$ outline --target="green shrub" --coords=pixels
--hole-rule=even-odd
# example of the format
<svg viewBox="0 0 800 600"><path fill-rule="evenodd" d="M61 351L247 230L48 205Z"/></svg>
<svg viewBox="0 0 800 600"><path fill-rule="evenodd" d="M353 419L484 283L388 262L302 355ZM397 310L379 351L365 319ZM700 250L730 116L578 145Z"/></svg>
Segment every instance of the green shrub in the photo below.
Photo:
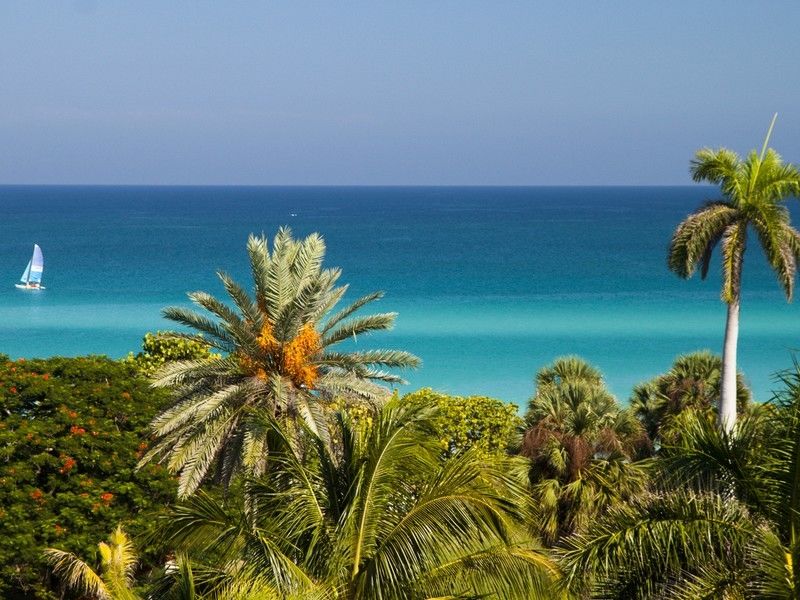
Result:
<svg viewBox="0 0 800 600"><path fill-rule="evenodd" d="M147 377L151 376L168 361L203 359L214 355L204 343L189 339L174 337L174 332L164 331L153 333L149 332L144 335L142 346L142 351L135 355L131 352L123 361L134 365L138 371Z"/></svg>
<svg viewBox="0 0 800 600"><path fill-rule="evenodd" d="M446 395L427 388L406 395L403 399L410 402L432 403L438 408L438 414L433 418L434 433L439 439L444 452L451 456L470 448L475 448L487 454L503 453L516 444L522 420L517 413L517 407L513 404L482 396L473 396L463 397Z"/></svg>

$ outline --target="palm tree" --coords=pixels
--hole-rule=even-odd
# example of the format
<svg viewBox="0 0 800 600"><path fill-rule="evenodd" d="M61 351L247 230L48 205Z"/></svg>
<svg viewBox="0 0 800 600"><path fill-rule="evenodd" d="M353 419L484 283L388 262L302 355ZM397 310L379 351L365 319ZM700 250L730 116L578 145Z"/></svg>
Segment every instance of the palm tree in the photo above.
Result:
<svg viewBox="0 0 800 600"><path fill-rule="evenodd" d="M337 452L314 435L305 440L310 444L301 452L285 436L281 452L261 478L248 484L244 512L224 506L202 492L191 497L170 516L165 530L171 542L191 551L218 557L222 574L215 580L231 582L218 586L220 597L336 598L340 600L451 598L555 598L556 567L529 536L527 527L533 508L526 487L524 464L515 457L499 457L491 461L471 450L450 458L443 457L438 440L430 434L435 408L395 399L373 413L355 417L342 412L337 414ZM276 424L276 436L283 436Z"/></svg>
<svg viewBox="0 0 800 600"><path fill-rule="evenodd" d="M735 436L716 426L707 412L687 410L679 418L683 434L675 447L668 447L659 463L663 473L659 489L615 508L581 534L569 538L563 561L572 591L607 598L697 599L732 598L800 599L800 405L800 366L793 371L783 376L786 387L773 404L745 414L737 424Z"/></svg>
<svg viewBox="0 0 800 600"><path fill-rule="evenodd" d="M134 574L137 562L136 553L132 543L120 526L109 537L108 542L99 542L98 547L101 559L101 568L99 574L72 553L50 548L45 551L45 556L55 575L61 579L66 587L90 598L98 600L138 600L138 596L133 592Z"/></svg>
<svg viewBox="0 0 800 600"><path fill-rule="evenodd" d="M140 466L154 459L166 460L169 470L180 474L178 493L182 498L195 491L214 464L216 479L227 485L240 470L254 476L263 472L266 466L271 419L302 422L324 440L328 438L324 409L336 398L373 403L386 397L389 391L373 382L402 382L401 378L383 368L415 368L421 361L408 352L383 350L339 351L332 349L340 342L392 327L396 313L384 313L358 317L352 317L363 306L382 297L380 292L369 294L331 315L332 311L347 292L347 286L336 286L341 271L321 268L326 246L317 233L296 241L288 228L279 229L269 253L266 237L250 236L247 246L254 285L252 296L223 272L218 273L235 309L204 292L189 293L191 301L211 314L212 318L185 308L167 308L163 315L199 333L182 335L223 354L168 364L158 374L153 385L174 389L175 403L155 418L151 426L157 441L140 462Z"/></svg>
<svg viewBox="0 0 800 600"><path fill-rule="evenodd" d="M707 148L698 151L690 166L693 180L719 184L722 198L708 203L678 225L671 240L668 256L668 267L682 278L690 278L699 266L702 278L706 278L713 249L721 243L723 280L721 298L728 306L724 346L719 425L730 432L736 422L736 364L743 257L749 230L753 230L788 299L792 298L797 259L800 254L800 234L790 224L789 212L782 203L786 198L800 195L800 174L794 165L784 163L779 155L767 146L775 121L774 116L760 154L753 151L744 159L725 147L715 150Z"/></svg>
<svg viewBox="0 0 800 600"><path fill-rule="evenodd" d="M610 505L642 489L643 473L631 462L647 443L640 425L629 410L623 410L606 387L601 372L578 357L563 357L538 372L536 393L530 401L526 417L526 428L520 453L530 460L529 476L536 502L541 508L541 534L547 543L553 544L560 538L585 526L589 520Z"/></svg>
<svg viewBox="0 0 800 600"><path fill-rule="evenodd" d="M119 525L108 538L108 542L99 542L98 547L101 559L101 564L99 573L72 553L50 548L45 550L45 556L55 575L59 577L66 588L93 600L143 600L134 590L134 576L138 561L134 545ZM191 566L183 556L168 569L173 584L167 592L156 596L165 600L194 600L196 597Z"/></svg>
<svg viewBox="0 0 800 600"><path fill-rule="evenodd" d="M660 444L665 429L669 429L670 421L676 416L688 408L706 411L718 411L721 384L722 358L707 351L699 351L677 357L669 371L634 387L630 400L630 405L634 413L643 425L654 444ZM737 375L737 412L741 412L750 403L751 393L740 371Z"/></svg>

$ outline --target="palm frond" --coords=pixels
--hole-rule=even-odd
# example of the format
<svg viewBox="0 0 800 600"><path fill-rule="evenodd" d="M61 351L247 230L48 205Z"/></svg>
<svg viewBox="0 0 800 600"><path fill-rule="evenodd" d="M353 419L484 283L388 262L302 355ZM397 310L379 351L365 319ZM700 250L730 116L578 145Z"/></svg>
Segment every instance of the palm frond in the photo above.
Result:
<svg viewBox="0 0 800 600"><path fill-rule="evenodd" d="M98 600L111 600L111 595L105 583L100 576L85 563L73 554L52 548L48 548L44 552L45 558L55 574L67 588L89 596Z"/></svg>
<svg viewBox="0 0 800 600"><path fill-rule="evenodd" d="M360 297L348 306L329 318L322 329L322 334L325 335L336 325L353 314L367 304L380 299L384 296L384 292L379 291Z"/></svg>
<svg viewBox="0 0 800 600"><path fill-rule="evenodd" d="M342 323L330 330L323 336L322 341L323 346L329 346L350 338L356 339L358 335L363 335L374 331L387 330L391 329L397 316L397 313L379 313L355 319Z"/></svg>
<svg viewBox="0 0 800 600"><path fill-rule="evenodd" d="M698 265L710 251L711 244L719 240L721 232L731 225L738 216L735 208L724 202L712 202L690 215L679 224L674 233L668 250L668 265L671 270L681 277L688 278L692 276Z"/></svg>
<svg viewBox="0 0 800 600"><path fill-rule="evenodd" d="M741 158L734 152L724 148L716 150L705 148L698 151L691 163L690 171L694 181L699 182L705 181L720 185L725 195L737 200L745 195L741 185Z"/></svg>
<svg viewBox="0 0 800 600"><path fill-rule="evenodd" d="M706 564L715 559L729 561L730 566L743 564L747 545L757 528L746 508L737 502L713 494L700 495L682 492L641 497L627 504L612 508L606 516L591 525L586 532L569 538L566 543L563 558L568 584L574 592L617 588L627 589L628 597L646 597L661 585L690 576L693 566Z"/></svg>

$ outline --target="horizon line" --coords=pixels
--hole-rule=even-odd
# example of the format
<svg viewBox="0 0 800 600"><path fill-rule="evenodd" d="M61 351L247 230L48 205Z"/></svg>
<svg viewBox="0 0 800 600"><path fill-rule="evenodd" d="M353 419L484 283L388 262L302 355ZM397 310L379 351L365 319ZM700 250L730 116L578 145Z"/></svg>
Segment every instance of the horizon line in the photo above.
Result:
<svg viewBox="0 0 800 600"><path fill-rule="evenodd" d="M278 184L273 183L265 184L220 183L12 183L0 182L0 187L159 187L234 188L566 188L594 188L603 187L626 188L704 187L716 187L710 184L701 184L693 182L682 184L668 184L664 183L648 184L591 183L587 184L449 184L304 184L300 183Z"/></svg>

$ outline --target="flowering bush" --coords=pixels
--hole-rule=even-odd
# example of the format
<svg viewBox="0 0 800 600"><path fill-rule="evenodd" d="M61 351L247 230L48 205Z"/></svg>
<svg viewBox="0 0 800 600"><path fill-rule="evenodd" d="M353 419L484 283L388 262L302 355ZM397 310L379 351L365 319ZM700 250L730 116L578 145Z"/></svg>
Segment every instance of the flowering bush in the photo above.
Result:
<svg viewBox="0 0 800 600"><path fill-rule="evenodd" d="M51 598L42 584L44 575L42 549L54 545L82 556L92 556L98 532L111 530L120 522L133 534L144 533L153 526L154 518L175 496L175 484L165 470L154 464L138 473L134 468L147 440L148 423L167 399L163 391L153 390L133 366L101 357L55 358L44 360L11 361L0 355L0 528L0 598Z"/></svg>

